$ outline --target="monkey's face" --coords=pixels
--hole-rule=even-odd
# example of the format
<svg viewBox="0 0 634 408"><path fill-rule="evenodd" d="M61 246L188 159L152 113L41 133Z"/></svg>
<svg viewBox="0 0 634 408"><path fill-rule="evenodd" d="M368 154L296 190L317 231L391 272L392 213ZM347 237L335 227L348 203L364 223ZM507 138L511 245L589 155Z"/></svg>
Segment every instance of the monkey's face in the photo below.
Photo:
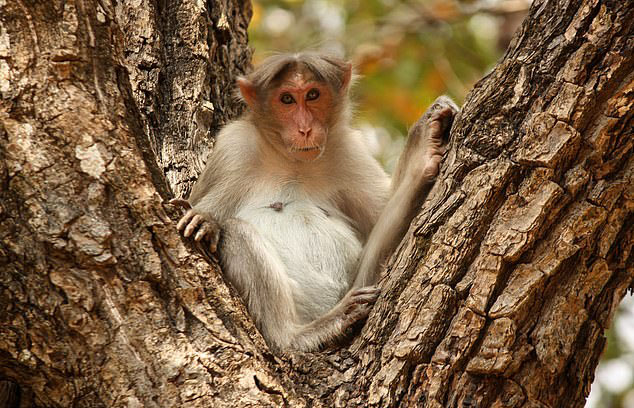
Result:
<svg viewBox="0 0 634 408"><path fill-rule="evenodd" d="M329 124L334 111L333 100L333 93L329 86L312 78L300 72L293 72L283 79L269 94L269 105L274 122L278 124L278 132L282 146L287 156L295 160L308 162L316 159L325 151Z"/></svg>

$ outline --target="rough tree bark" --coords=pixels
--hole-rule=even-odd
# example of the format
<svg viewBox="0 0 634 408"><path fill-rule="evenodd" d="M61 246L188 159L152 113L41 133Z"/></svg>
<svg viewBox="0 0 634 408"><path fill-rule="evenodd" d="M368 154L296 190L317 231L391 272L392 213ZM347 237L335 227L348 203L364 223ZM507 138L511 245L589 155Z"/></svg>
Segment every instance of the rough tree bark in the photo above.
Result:
<svg viewBox="0 0 634 408"><path fill-rule="evenodd" d="M21 385L23 406L132 407L354 406L505 407L582 407L604 342L603 333L633 277L634 191L633 183L634 1L537 0L501 62L471 93L453 127L453 142L436 186L386 270L382 295L361 334L344 347L318 353L275 356L268 351L234 292L226 286L216 265L209 265L179 238L172 221L178 216L162 203L173 194L186 194L210 147L212 134L241 108L231 102L230 88L235 75L247 66L246 27L251 14L248 1L220 0L171 2L139 0L123 4L90 0L46 1L0 0L0 223L0 372L2 397L16 391L11 382Z"/></svg>

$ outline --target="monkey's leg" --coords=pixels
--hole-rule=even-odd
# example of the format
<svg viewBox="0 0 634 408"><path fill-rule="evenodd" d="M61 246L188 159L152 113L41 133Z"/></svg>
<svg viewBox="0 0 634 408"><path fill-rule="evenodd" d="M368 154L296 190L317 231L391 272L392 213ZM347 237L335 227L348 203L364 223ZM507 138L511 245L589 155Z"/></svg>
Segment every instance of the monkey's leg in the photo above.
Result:
<svg viewBox="0 0 634 408"><path fill-rule="evenodd" d="M296 312L291 284L286 272L285 266L279 257L275 248L259 234L257 230L249 223L240 219L232 218L223 223L221 236L219 244L219 255L224 274L239 292L246 303L249 311L259 329L272 347L280 350L289 348L291 341L298 327L298 318Z"/></svg>
<svg viewBox="0 0 634 408"><path fill-rule="evenodd" d="M316 320L307 324L300 324L296 312L291 282L285 271L285 266L279 257L276 250L267 240L263 239L254 227L246 221L233 218L224 223L219 246L219 254L224 273L245 300L249 311L263 335L272 347L281 350L294 349L304 351L316 350L322 345L342 335L347 327L367 316L379 293L378 287L369 287L352 290L330 311Z"/></svg>
<svg viewBox="0 0 634 408"><path fill-rule="evenodd" d="M377 283L380 265L389 257L401 240L418 208L426 198L435 180L444 151L444 146L457 106L447 97L440 97L416 123L410 131L405 149L400 158L393 182L392 194L371 232L361 255L357 275L352 288L359 288Z"/></svg>

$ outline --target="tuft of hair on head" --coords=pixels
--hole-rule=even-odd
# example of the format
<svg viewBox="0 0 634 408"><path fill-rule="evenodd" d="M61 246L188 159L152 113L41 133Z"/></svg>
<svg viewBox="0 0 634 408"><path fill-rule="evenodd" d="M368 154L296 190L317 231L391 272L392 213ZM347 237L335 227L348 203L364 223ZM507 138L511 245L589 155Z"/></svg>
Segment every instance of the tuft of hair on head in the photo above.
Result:
<svg viewBox="0 0 634 408"><path fill-rule="evenodd" d="M325 83L338 93L347 92L354 77L351 63L341 58L325 53L310 51L305 52L277 54L268 57L249 74L238 79L240 87L239 97L248 103L250 97L254 98L262 96L262 91L268 89L284 76L290 69L305 68L313 75L317 81ZM244 88L242 84L248 84L251 88L251 95L244 95L250 91Z"/></svg>

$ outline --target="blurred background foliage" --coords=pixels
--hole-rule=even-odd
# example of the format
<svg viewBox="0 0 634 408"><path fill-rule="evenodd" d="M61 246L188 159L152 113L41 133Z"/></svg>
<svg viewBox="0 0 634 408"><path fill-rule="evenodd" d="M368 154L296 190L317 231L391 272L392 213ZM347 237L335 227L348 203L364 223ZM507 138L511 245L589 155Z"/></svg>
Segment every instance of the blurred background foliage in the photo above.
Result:
<svg viewBox="0 0 634 408"><path fill-rule="evenodd" d="M324 50L351 59L360 77L353 93L357 111L357 126L363 130L372 151L390 172L401 150L408 128L440 94L448 94L460 105L473 85L488 72L502 55L530 7L531 0L252 0L254 13L249 30L249 41L254 50L254 65L273 52L301 51L305 49ZM629 295L617 314L614 326L607 334L608 345L597 374L586 408L634 408L634 302Z"/></svg>

